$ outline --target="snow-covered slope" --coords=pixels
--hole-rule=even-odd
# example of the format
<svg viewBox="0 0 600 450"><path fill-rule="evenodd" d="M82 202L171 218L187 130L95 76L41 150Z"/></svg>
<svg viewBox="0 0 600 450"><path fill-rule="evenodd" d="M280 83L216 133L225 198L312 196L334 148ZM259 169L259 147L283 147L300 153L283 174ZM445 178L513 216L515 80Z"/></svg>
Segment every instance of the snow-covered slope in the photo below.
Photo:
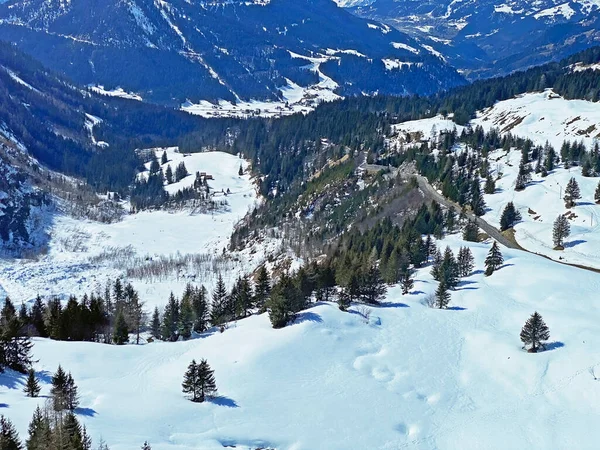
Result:
<svg viewBox="0 0 600 450"><path fill-rule="evenodd" d="M549 90L542 93L528 93L513 99L499 102L492 107L478 113L477 118L472 122L473 126L480 125L487 130L493 127L498 129L502 132L509 132L515 135L530 139L539 145L544 145L546 140L558 150L565 140L572 140L583 141L589 149L596 140L600 140L600 104L582 100L567 100Z"/></svg>
<svg viewBox="0 0 600 450"><path fill-rule="evenodd" d="M452 294L451 310L434 310L420 304L426 294L436 290L427 267L417 272L414 294L402 296L397 288L390 289L385 306L373 308L368 325L358 313L341 313L335 304L321 304L301 314L297 324L273 331L265 314L240 321L222 334L214 333L192 341L119 347L87 343L35 341L36 368L43 376L43 394L49 393L48 377L59 364L72 371L82 397L79 415L96 441L102 435L113 450L135 450L146 438L156 450L187 449L215 450L229 447L241 449L270 448L279 450L420 449L595 449L600 436L596 423L600 420L600 394L593 373L600 372L600 336L597 332L600 310L596 297L600 275L560 265L537 256L503 249L506 265L490 277L484 277L479 269ZM195 404L182 397L181 388L182 373L192 359L206 358L213 367L221 397L210 403ZM24 436L34 407L45 399L27 399L21 391L24 378L0 374L0 390L7 412ZM522 351L518 331L534 310L540 311L551 330L551 343L547 352L532 355ZM489 244L470 244L480 270ZM455 249L465 243L451 237L444 241Z"/></svg>

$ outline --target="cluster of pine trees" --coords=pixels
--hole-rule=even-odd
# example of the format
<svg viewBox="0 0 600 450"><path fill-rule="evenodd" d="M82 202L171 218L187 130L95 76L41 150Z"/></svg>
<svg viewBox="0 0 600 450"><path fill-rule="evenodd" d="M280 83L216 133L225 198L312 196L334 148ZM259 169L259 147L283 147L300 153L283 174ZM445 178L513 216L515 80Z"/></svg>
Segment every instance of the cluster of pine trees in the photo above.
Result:
<svg viewBox="0 0 600 450"><path fill-rule="evenodd" d="M0 372L3 372L6 367L21 373L26 373L31 366L32 362L31 355L32 344L30 339L26 321L23 317L23 307L20 313L17 312L11 300L7 297L0 312Z"/></svg>
<svg viewBox="0 0 600 450"><path fill-rule="evenodd" d="M189 339L193 332L202 333L212 326L220 327L222 331L228 322L247 317L256 311L264 312L271 292L271 282L269 272L263 267L259 271L253 283L248 276L239 277L230 291L227 289L221 275L218 276L216 286L210 296L205 286L195 287L190 284L187 285L180 300L171 293L168 301L162 313L156 307L152 315L150 327L153 338L168 341L176 341L180 338Z"/></svg>
<svg viewBox="0 0 600 450"><path fill-rule="evenodd" d="M23 325L24 332L28 335L46 337L57 340L82 341L90 341L108 343L123 344L127 342L129 333L135 333L137 341L146 321L143 305L137 292L130 283L124 285L119 278L112 283L107 284L104 295L86 294L79 300L72 295L64 306L59 298L50 298L45 302L38 296L29 310L24 303L19 311L19 319Z"/></svg>

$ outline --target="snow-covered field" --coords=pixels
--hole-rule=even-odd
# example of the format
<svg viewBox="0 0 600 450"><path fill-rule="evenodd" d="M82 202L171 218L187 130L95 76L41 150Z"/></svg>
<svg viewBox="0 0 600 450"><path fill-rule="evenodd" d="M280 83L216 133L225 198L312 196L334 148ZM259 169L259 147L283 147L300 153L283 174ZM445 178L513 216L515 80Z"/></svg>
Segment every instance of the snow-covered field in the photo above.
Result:
<svg viewBox="0 0 600 450"><path fill-rule="evenodd" d="M0 260L0 285L16 303L32 300L39 292L42 296L75 294L79 296L97 289L102 289L109 277L113 278L123 273L115 265L114 257L99 261L90 260L105 253L120 253L127 256L151 259L163 256L193 254L221 255L229 240L235 225L258 201L256 189L248 174L238 176L240 165L246 169L247 163L236 156L220 152L197 153L186 155L179 154L174 147L167 150L170 165L174 171L179 162L184 161L190 175L179 182L166 187L170 193L193 184L196 170L213 175L214 179L208 182L215 200L227 200L227 210L207 214L194 212L187 209L176 211L148 211L126 215L121 222L109 224L80 220L63 215L55 216L51 232L52 237L47 254L34 261ZM177 277L149 282L139 280L134 282L147 306L163 305L172 289L178 296L187 282L200 282L181 273ZM231 263L236 268L225 278L230 278L238 273L249 271L262 262L267 252L277 250L278 241L265 242L265 249L249 249L246 253L236 256L239 260ZM156 152L160 160L163 149ZM211 287L212 278L205 283ZM223 194L228 188L231 194Z"/></svg>
<svg viewBox="0 0 600 450"><path fill-rule="evenodd" d="M596 140L600 140L600 104L582 100L567 100L557 95L551 90L547 90L541 93L529 93L501 102L479 113L476 119L472 122L472 126L481 125L486 131L493 127L497 128L502 132L509 132L515 135L530 139L541 146L547 141L558 150L562 144L564 140L572 140L583 141L589 149Z"/></svg>
<svg viewBox="0 0 600 450"><path fill-rule="evenodd" d="M240 321L224 332L185 342L120 347L97 344L35 340L36 369L43 374L43 394L49 393L48 377L59 364L72 371L81 395L81 418L96 441L102 435L113 450L132 450L147 439L154 449L221 449L229 445L239 449L384 449L596 449L600 434L596 424L600 418L600 386L593 375L600 373L600 304L596 301L600 275L561 265L525 252L504 250L506 265L490 277L484 277L480 271L490 244L469 244L476 257L477 270L452 293L451 310L432 310L420 302L436 288L427 268L418 270L414 293L402 297L397 287L390 289L385 306L373 308L368 325L359 314L342 312L333 304L321 304L301 314L297 324L273 331L265 314ZM211 403L195 404L182 397L181 386L183 372L192 359L206 358L213 367L221 397ZM7 413L24 436L34 407L44 399L28 399L21 391L23 378L7 374L0 376L0 391ZM536 310L542 314L552 333L548 351L530 355L522 350L518 334L524 322ZM464 243L454 236L441 243L456 249Z"/></svg>

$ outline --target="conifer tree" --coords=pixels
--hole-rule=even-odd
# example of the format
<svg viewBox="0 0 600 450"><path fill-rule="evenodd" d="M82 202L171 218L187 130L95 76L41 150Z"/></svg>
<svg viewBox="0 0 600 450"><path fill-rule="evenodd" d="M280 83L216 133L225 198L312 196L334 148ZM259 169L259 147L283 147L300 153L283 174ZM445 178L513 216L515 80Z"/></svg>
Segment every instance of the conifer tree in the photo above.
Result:
<svg viewBox="0 0 600 450"><path fill-rule="evenodd" d="M236 282L236 294L234 299L235 305L235 313L236 317L240 318L244 318L248 316L253 306L253 298L252 287L248 278L245 274L244 276L239 278Z"/></svg>
<svg viewBox="0 0 600 450"><path fill-rule="evenodd" d="M0 415L0 450L22 450L23 448L16 429L10 420L3 415Z"/></svg>
<svg viewBox="0 0 600 450"><path fill-rule="evenodd" d="M316 282L317 288L316 296L318 301L329 301L335 290L336 283L335 282L335 273L334 269L331 264L327 264L321 268L318 273Z"/></svg>
<svg viewBox="0 0 600 450"><path fill-rule="evenodd" d="M151 331L152 337L156 339L160 339L161 337L161 326L160 315L158 307L156 306L153 313L151 324Z"/></svg>
<svg viewBox="0 0 600 450"><path fill-rule="evenodd" d="M347 310L351 305L351 301L349 296L346 290L342 289L338 296L338 306L341 311L347 311Z"/></svg>
<svg viewBox="0 0 600 450"><path fill-rule="evenodd" d="M596 188L594 196L595 203L600 204L600 182L599 182Z"/></svg>
<svg viewBox="0 0 600 450"><path fill-rule="evenodd" d="M474 258L471 251L468 247L460 247L457 258L458 272L459 277L466 277L470 275L474 267Z"/></svg>
<svg viewBox="0 0 600 450"><path fill-rule="evenodd" d="M361 298L363 302L370 304L377 304L384 298L387 291L387 288L381 276L379 269L376 264L372 263L363 277L361 289Z"/></svg>
<svg viewBox="0 0 600 450"><path fill-rule="evenodd" d="M175 173L175 181L178 182L188 176L188 172L183 161L181 162L180 162L176 168Z"/></svg>
<svg viewBox="0 0 600 450"><path fill-rule="evenodd" d="M219 274L216 286L212 294L211 320L212 326L221 326L229 320L227 312L227 306L228 296L226 287L221 274Z"/></svg>
<svg viewBox="0 0 600 450"><path fill-rule="evenodd" d="M46 450L52 439L52 432L49 419L42 411L39 406L37 406L34 413L28 428L28 438L26 441L26 446L27 450Z"/></svg>
<svg viewBox="0 0 600 450"><path fill-rule="evenodd" d="M560 214L556 219L553 225L553 242L556 249L564 249L563 245L565 240L570 234L570 225L568 219L564 215Z"/></svg>
<svg viewBox="0 0 600 450"><path fill-rule="evenodd" d="M458 284L458 266L452 250L447 246L444 252L439 272L440 281L442 281L447 289L454 289Z"/></svg>
<svg viewBox="0 0 600 450"><path fill-rule="evenodd" d="M32 362L30 353L33 345L23 325L11 300L7 296L0 312L0 372L4 371L4 367L8 367L21 373L26 373Z"/></svg>
<svg viewBox="0 0 600 450"><path fill-rule="evenodd" d="M199 365L193 359L185 373L182 388L183 392L189 396L192 402L203 402L208 398L214 397L217 391L214 374L210 367L205 359L202 359Z"/></svg>
<svg viewBox="0 0 600 450"><path fill-rule="evenodd" d="M173 172L170 165L168 165L166 169L164 174L165 180L169 185L173 183Z"/></svg>
<svg viewBox="0 0 600 450"><path fill-rule="evenodd" d="M78 390L73 378L70 372L68 372L65 390L66 408L71 411L74 411L79 405L79 399Z"/></svg>
<svg viewBox="0 0 600 450"><path fill-rule="evenodd" d="M161 157L161 165L163 165L167 163L168 161L168 157L166 151L164 151Z"/></svg>
<svg viewBox="0 0 600 450"><path fill-rule="evenodd" d="M67 382L68 378L66 374L60 365L59 365L57 370L52 377L51 384L52 382L51 394L53 409L56 411L61 411L67 408Z"/></svg>
<svg viewBox="0 0 600 450"><path fill-rule="evenodd" d="M194 322L194 312L192 303L192 299L190 295L183 295L180 307L179 329L179 333L185 341L190 338L192 333Z"/></svg>
<svg viewBox="0 0 600 450"><path fill-rule="evenodd" d="M208 296L206 288L202 285L200 288L196 289L193 294L192 304L194 312L194 326L193 328L196 333L202 333L206 331L208 327L209 313Z"/></svg>
<svg viewBox="0 0 600 450"><path fill-rule="evenodd" d="M173 342L177 340L179 336L178 332L179 314L179 303L171 291L168 302L164 310L161 330L162 340Z"/></svg>
<svg viewBox="0 0 600 450"><path fill-rule="evenodd" d="M157 159L156 160L156 156L154 156L151 162L149 170L150 174L155 174L159 172L160 172L160 165Z"/></svg>
<svg viewBox="0 0 600 450"><path fill-rule="evenodd" d="M481 216L485 214L485 210L486 206L485 202L481 193L480 187L479 180L475 179L471 184L470 193L470 205L474 214L477 216Z"/></svg>
<svg viewBox="0 0 600 450"><path fill-rule="evenodd" d="M439 283L438 287L435 292L436 306L439 309L445 309L448 305L451 297L447 287L443 281Z"/></svg>
<svg viewBox="0 0 600 450"><path fill-rule="evenodd" d="M239 176L243 176L244 173L242 165L240 164L239 170L238 173Z"/></svg>
<svg viewBox="0 0 600 450"><path fill-rule="evenodd" d="M508 202L502 213L500 223L500 228L502 232L510 228L512 228L515 223L521 220L521 215L519 211L514 206L513 202Z"/></svg>
<svg viewBox="0 0 600 450"><path fill-rule="evenodd" d="M472 242L477 242L478 240L478 236L479 228L477 224L473 221L472 220L468 220L463 230L463 238L465 241Z"/></svg>
<svg viewBox="0 0 600 450"><path fill-rule="evenodd" d="M272 289L270 298L267 305L269 314L269 318L272 324L273 328L282 328L295 319L296 313L303 308L302 297L296 285L293 281L290 276L285 273L281 275L279 282Z"/></svg>
<svg viewBox="0 0 600 450"><path fill-rule="evenodd" d="M31 309L31 322L35 329L37 333L40 337L47 337L46 327L44 319L45 313L46 308L40 296L37 295L36 299Z"/></svg>
<svg viewBox="0 0 600 450"><path fill-rule="evenodd" d="M412 278L413 272L411 269L407 268L401 274L400 278L400 282L402 289L402 295L406 295L413 289L414 285L414 279Z"/></svg>
<svg viewBox="0 0 600 450"><path fill-rule="evenodd" d="M487 194L494 194L494 193L496 189L495 182L491 176L492 175L487 175L486 180L486 182L484 188L484 192Z"/></svg>
<svg viewBox="0 0 600 450"><path fill-rule="evenodd" d="M151 445L147 442L149 441L145 441L143 445L141 446L141 450L152 450Z"/></svg>
<svg viewBox="0 0 600 450"><path fill-rule="evenodd" d="M116 318L115 327L113 335L113 342L117 345L122 345L128 342L129 338L129 331L127 323L124 316L123 311L119 311Z"/></svg>
<svg viewBox="0 0 600 450"><path fill-rule="evenodd" d="M504 260L500 250L496 241L495 240L485 260L485 268L486 266L485 275L489 276L503 264Z"/></svg>
<svg viewBox="0 0 600 450"><path fill-rule="evenodd" d="M545 348L543 342L548 340L550 337L549 329L545 323L541 315L536 311L526 322L521 331L520 336L521 341L524 343L524 348L529 345L531 346L529 351L534 353L537 352L540 347Z"/></svg>
<svg viewBox="0 0 600 450"><path fill-rule="evenodd" d="M258 308L260 312L264 312L266 307L266 303L269 297L271 289L271 282L269 274L264 264L259 270L255 284L254 293L254 298L256 307Z"/></svg>
<svg viewBox="0 0 600 450"><path fill-rule="evenodd" d="M564 195L565 207L570 208L576 205L576 200L581 198L580 190L577 182L573 176L567 184Z"/></svg>
<svg viewBox="0 0 600 450"><path fill-rule="evenodd" d="M41 390L41 388L35 374L35 372L31 367L28 372L28 377L23 391L29 397L38 397Z"/></svg>

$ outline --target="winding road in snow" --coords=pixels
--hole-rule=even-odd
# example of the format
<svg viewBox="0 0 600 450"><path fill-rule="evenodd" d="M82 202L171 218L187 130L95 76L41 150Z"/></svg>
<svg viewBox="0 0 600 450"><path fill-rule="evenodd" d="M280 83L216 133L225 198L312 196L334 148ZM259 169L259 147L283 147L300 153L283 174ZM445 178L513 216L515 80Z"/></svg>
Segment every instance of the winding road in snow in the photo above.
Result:
<svg viewBox="0 0 600 450"><path fill-rule="evenodd" d="M491 237L504 246L512 249L523 250L519 245L504 236L498 229L491 225L481 218L469 212L465 212L468 218L474 220L481 229ZM462 209L459 205L446 198L431 185L426 178L418 174L412 174L416 177L419 187L424 194L446 207L454 209L457 213L461 213Z"/></svg>

